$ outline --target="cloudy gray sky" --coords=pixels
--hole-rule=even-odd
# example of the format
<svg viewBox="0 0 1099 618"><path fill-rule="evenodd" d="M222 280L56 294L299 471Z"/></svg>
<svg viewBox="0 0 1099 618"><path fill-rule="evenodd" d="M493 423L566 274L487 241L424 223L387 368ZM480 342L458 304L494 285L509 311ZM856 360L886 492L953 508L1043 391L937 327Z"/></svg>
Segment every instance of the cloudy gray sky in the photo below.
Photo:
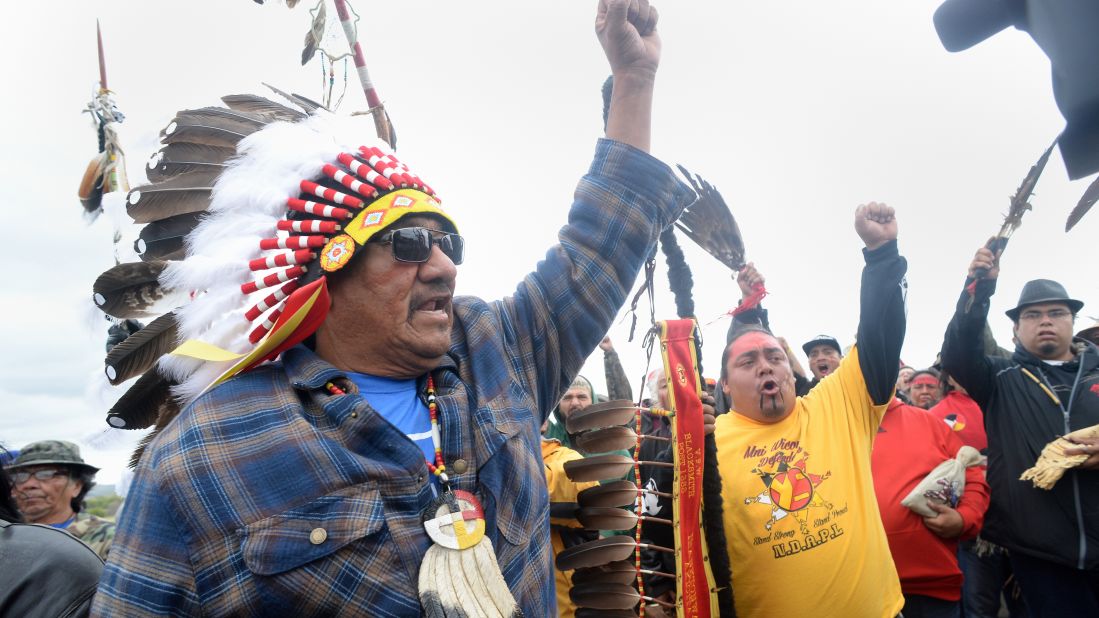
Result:
<svg viewBox="0 0 1099 618"><path fill-rule="evenodd" d="M654 155L702 174L721 189L744 233L749 255L767 276L772 326L795 343L825 331L849 344L856 327L861 245L852 228L852 211L861 201L885 201L898 209L902 252L909 258L909 326L902 359L919 367L933 360L973 251L997 230L1010 197L1031 164L1064 126L1050 92L1048 60L1025 34L1009 30L961 55L943 51L930 22L937 0L788 2L694 2L659 3L664 48L654 119ZM88 116L80 113L96 87L95 18L104 25L110 85L127 120L122 127L131 178L140 182L146 158L156 150L157 133L178 109L214 104L223 93L262 92L261 80L320 99L325 78L317 62L298 65L310 0L293 10L241 0L141 1L89 0L44 15L40 4L13 3L0 67L7 94L0 102L6 122L1 161L9 236L2 249L8 271L3 291L0 441L13 447L48 437L77 440L106 483L117 480L136 435L105 430L104 414L116 392L104 389L101 373L105 327L91 307L91 283L112 261L110 217L84 225L75 189L96 142ZM400 153L443 196L468 238L468 258L459 275L459 292L493 298L508 294L553 242L601 129L599 87L609 71L592 31L595 1L549 3L356 0L362 40L376 84L398 129ZM1055 152L1031 202L1036 206L1010 244L993 309L993 332L1007 345L1011 327L1001 311L1012 306L1025 280L1055 277L1099 316L1094 261L1084 256L1099 231L1099 215L1092 214L1066 235L1063 221L1091 179L1070 183ZM688 246L698 314L707 323L736 303L736 286L715 260ZM645 361L638 343L628 344L628 319L611 330L630 375L641 378ZM705 365L714 374L727 322L706 326ZM351 68L341 112L365 108ZM674 317L661 266L657 317ZM594 355L584 372L602 385L601 356Z"/></svg>

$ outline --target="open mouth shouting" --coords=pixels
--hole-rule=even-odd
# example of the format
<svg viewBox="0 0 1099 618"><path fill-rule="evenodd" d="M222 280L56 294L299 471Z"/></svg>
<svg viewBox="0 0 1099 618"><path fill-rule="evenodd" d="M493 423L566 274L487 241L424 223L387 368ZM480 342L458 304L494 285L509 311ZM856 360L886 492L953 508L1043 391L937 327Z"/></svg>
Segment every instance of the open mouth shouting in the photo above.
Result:
<svg viewBox="0 0 1099 618"><path fill-rule="evenodd" d="M448 293L432 293L426 297L414 299L410 304L411 309L409 318L420 318L435 321L449 322L452 303L452 296Z"/></svg>
<svg viewBox="0 0 1099 618"><path fill-rule="evenodd" d="M780 384L776 381L772 379L767 379L760 385L760 392L759 407L761 412L770 415L784 410L784 400Z"/></svg>

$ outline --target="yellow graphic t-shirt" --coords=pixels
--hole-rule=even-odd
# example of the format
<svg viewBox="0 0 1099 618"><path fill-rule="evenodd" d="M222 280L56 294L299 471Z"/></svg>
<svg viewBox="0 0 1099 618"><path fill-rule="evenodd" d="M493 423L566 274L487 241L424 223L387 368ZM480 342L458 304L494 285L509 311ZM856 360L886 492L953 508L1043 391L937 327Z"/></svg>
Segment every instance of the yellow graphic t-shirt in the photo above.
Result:
<svg viewBox="0 0 1099 618"><path fill-rule="evenodd" d="M822 380L806 397L798 397L794 411L781 422L770 424L756 422L733 412L718 416L715 433L722 486L725 532L729 548L737 613L743 617L843 616L847 618L880 618L896 616L903 606L903 597L878 510L870 468L872 442L887 405L873 406L859 364L857 350L853 348L835 373Z"/></svg>

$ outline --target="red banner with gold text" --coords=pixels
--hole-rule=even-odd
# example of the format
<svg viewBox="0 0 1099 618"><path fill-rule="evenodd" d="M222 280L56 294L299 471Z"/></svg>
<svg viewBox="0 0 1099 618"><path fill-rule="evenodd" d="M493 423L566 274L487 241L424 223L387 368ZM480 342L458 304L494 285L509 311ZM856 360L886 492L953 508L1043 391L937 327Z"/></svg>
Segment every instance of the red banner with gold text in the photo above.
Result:
<svg viewBox="0 0 1099 618"><path fill-rule="evenodd" d="M697 356L694 335L696 324L691 318L660 322L660 341L668 387L669 407L673 412L671 426L676 447L674 452L673 518L675 527L677 576L677 615L681 618L710 617L717 609L715 586L709 566L705 538L701 525L704 442L700 379L695 360Z"/></svg>

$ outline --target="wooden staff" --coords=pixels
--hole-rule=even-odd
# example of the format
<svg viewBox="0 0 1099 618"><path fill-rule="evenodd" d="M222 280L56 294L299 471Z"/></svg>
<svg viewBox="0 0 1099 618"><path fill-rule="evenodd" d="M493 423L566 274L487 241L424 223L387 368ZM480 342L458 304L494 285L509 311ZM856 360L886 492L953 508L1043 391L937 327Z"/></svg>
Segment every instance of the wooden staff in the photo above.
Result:
<svg viewBox="0 0 1099 618"><path fill-rule="evenodd" d="M349 45L352 51L358 77L363 89L370 111L373 116L376 130L378 137L394 148L394 142L390 124L382 103L378 95L370 76L361 47L357 39L354 22L352 19L345 0L334 0L338 16Z"/></svg>

